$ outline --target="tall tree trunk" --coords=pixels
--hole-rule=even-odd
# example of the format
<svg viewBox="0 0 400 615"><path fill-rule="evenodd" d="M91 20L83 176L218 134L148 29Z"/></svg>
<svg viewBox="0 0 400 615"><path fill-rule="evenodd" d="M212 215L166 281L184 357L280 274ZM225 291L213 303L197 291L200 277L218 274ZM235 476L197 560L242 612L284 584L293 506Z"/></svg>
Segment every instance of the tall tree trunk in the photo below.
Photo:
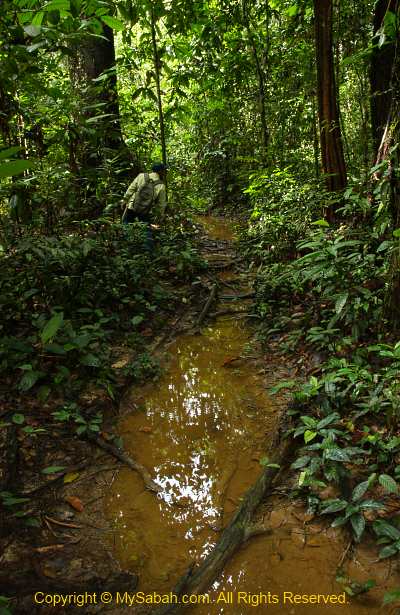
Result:
<svg viewBox="0 0 400 615"><path fill-rule="evenodd" d="M159 121L160 129L160 136L162 152L162 160L165 166L167 163L167 153L166 144L165 127L162 98L160 69L161 71L159 52L157 43L156 28L156 20L153 5L151 11L151 31L153 51L153 59L155 75ZM164 180L167 192L167 177Z"/></svg>
<svg viewBox="0 0 400 615"><path fill-rule="evenodd" d="M264 68L262 64L267 65L268 59L265 54L263 62L261 60L258 53L251 26L248 9L247 0L242 0L242 8L244 21L251 46L256 68L256 72L258 83L258 98L262 141L263 163L267 165L268 158L269 132L266 115L266 88ZM268 3L267 4L267 17L269 16ZM267 55L268 46L266 46L266 53Z"/></svg>
<svg viewBox="0 0 400 615"><path fill-rule="evenodd" d="M370 79L371 99L371 117L374 157L376 158L380 146L390 110L392 97L390 83L391 85L392 72L395 53L395 46L394 41L388 41L382 47L378 47L381 27L383 26L385 17L388 12L396 13L399 5L399 0L376 0L373 22L373 48L371 59L369 75Z"/></svg>
<svg viewBox="0 0 400 615"><path fill-rule="evenodd" d="M378 152L377 163L388 159L388 172L387 177L390 184L390 212L392 219L392 228L398 230L400 226L400 114L400 43L397 31L392 70L391 87L391 104L386 125L384 129L381 143ZM390 274L389 290L387 294L386 313L390 320L394 329L398 331L400 327L400 247L397 246L393 253ZM400 239L396 239L399 244Z"/></svg>
<svg viewBox="0 0 400 615"><path fill-rule="evenodd" d="M90 143L82 143L81 153L78 157L79 163L83 166L93 167L100 163L104 157L104 148L109 149L122 154L125 159L129 156L129 152L122 136L117 89L117 78L115 70L115 52L113 32L109 26L104 25L103 32L103 37L85 36L74 49L75 55L70 64L70 70L72 82L82 103L83 112L81 117L87 120L95 116L106 114L108 115L102 120L92 126L97 128L97 139ZM96 81L101 76L108 76L104 80ZM99 103L104 103L99 107L92 106Z"/></svg>
<svg viewBox="0 0 400 615"><path fill-rule="evenodd" d="M334 61L332 45L332 0L314 0L315 26L316 52L318 92L318 105L322 166L322 170L326 178L327 189L331 191L341 191L347 185L347 175L340 126L340 119L335 80Z"/></svg>

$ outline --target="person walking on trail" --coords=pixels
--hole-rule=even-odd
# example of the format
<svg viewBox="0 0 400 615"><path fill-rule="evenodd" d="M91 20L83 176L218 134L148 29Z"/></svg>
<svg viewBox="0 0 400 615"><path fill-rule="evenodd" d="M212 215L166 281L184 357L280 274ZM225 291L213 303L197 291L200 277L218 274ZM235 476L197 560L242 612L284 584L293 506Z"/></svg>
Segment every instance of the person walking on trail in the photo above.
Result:
<svg viewBox="0 0 400 615"><path fill-rule="evenodd" d="M122 200L124 211L122 217L122 223L127 224L135 221L139 221L145 223L147 227L147 246L149 250L153 247L153 236L151 226L154 216L155 209L157 212L159 221L163 221L165 214L167 205L166 188L165 184L167 169L166 165L160 162L153 164L151 173L140 173L130 185L127 190Z"/></svg>

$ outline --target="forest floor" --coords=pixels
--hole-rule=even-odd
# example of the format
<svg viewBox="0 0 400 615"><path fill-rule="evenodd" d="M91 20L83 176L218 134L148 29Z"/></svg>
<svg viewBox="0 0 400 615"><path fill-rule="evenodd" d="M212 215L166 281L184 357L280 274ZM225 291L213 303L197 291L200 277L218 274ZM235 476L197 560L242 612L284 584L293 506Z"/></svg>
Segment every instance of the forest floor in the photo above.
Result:
<svg viewBox="0 0 400 615"><path fill-rule="evenodd" d="M128 566L131 572L121 571L121 562L115 556L116 529L107 510L107 500L123 463L115 455L116 449L109 436L122 420L137 410L137 401L142 391L127 384L117 413L111 404L95 390L88 391L92 403L99 405L107 417L106 428L100 436L109 451L57 428L40 450L34 450L27 444L22 443L22 453L34 462L39 454L48 466L63 466L63 471L49 477L46 483L29 490L29 475L22 491L29 494L32 512L40 514L41 526L17 535L11 533L3 545L2 568L0 575L1 594L19 596L13 613L56 613L82 611L78 605L64 608L33 604L32 595L36 592L65 594L133 592L141 586L142 578L134 573L135 566ZM204 219L207 231L199 234L198 247L209 268L192 283L182 284L178 291L182 296L181 307L158 335L148 339L152 351L162 364L169 349L176 339L189 335L201 335L206 322L228 316L238 321L251 323L254 274L236 251L229 228L217 218ZM275 532L275 541L269 553L271 578L290 577L297 583L301 581L294 572L307 562L312 563L311 588L325 575L325 586L329 587L333 580L326 575L327 565L331 574L342 567L353 547L343 530L329 528L327 523L318 522L306 513L302 501L289 501L286 495L292 485L292 476L286 472L269 498L257 510L255 522L269 532ZM265 390L290 377L305 378L315 367L316 357L304 355L289 357L278 350L278 341L265 352L252 331L251 353L235 356L226 355L224 369L235 369L245 364L246 370L258 375ZM270 455L271 442L276 444L276 432L280 418L287 408L289 396L281 393L273 401L275 415L260 427L263 453ZM372 567L371 553L367 549L352 557L352 567L361 574L360 581L367 579ZM253 574L257 578L259 564L266 547L259 538L247 557L254 564ZM149 612L105 604L86 605L86 612ZM378 606L377 596L370 601L340 612L363 615L365 609ZM150 486L149 497L156 499L147 474L139 464L139 473L131 467L126 472L135 474L143 486L143 478ZM115 362L123 367L129 360L129 347L121 346L116 351ZM224 527L241 499L237 493L226 508L222 522ZM389 572L387 564L380 564L382 569L374 570L383 582ZM129 449L124 460L142 462ZM179 577L165 579L172 592ZM144 442L151 428L140 428ZM217 541L223 528L215 527L213 531ZM259 469L261 458L259 454L255 459ZM150 477L154 468L146 467ZM188 568L189 560L181 568ZM253 467L252 476L258 477Z"/></svg>

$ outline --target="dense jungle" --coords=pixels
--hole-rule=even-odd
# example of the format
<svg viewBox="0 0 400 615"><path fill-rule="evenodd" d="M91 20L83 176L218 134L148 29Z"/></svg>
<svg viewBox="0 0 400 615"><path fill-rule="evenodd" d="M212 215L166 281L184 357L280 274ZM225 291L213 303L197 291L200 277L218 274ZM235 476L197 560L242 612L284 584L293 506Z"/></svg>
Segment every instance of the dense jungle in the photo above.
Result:
<svg viewBox="0 0 400 615"><path fill-rule="evenodd" d="M400 591L400 2L391 0L1 0L0 17L0 615L68 612L236 615L274 611L288 614L398 612Z"/></svg>

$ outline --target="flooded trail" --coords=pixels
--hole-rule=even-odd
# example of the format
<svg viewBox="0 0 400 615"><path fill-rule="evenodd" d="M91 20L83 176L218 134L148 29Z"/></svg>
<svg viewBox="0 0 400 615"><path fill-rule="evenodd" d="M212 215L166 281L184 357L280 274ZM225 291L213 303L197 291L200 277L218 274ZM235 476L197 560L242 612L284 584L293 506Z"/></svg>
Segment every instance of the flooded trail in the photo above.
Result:
<svg viewBox="0 0 400 615"><path fill-rule="evenodd" d="M220 530L226 525L247 489L254 483L260 473L277 419L279 405L268 396L263 370L258 370L246 358L254 353L251 330L243 318L222 315L202 329L201 335L183 334L169 346L164 375L156 384L149 384L131 393L136 410L120 420L118 430L123 438L125 449L151 471L152 476L163 489L158 497L146 490L140 477L126 468L120 471L107 498L106 512L113 525L113 553L123 567L139 574L139 591L169 593L191 562L201 560L216 543ZM360 582L371 578L371 568L382 588L346 605L302 605L283 602L284 591L302 594L340 594L344 587L335 581L336 569L347 544L342 533L307 518L300 506L288 504L285 498L275 494L261 512L264 522L272 530L269 534L253 539L232 558L221 577L209 591L210 603L192 608L194 615L247 614L273 611L295 615L317 612L365 615L380 608L382 590L387 584L387 565L370 564L376 553L367 550L353 571ZM218 218L203 218L209 237L210 262L233 255L231 225ZM234 283L234 290L223 288L229 305L229 293L245 293L248 287L238 274L229 270L218 275ZM235 310L248 310L248 301L235 301ZM260 594L266 594L268 602L258 602ZM238 601L238 592L243 592L242 600Z"/></svg>

